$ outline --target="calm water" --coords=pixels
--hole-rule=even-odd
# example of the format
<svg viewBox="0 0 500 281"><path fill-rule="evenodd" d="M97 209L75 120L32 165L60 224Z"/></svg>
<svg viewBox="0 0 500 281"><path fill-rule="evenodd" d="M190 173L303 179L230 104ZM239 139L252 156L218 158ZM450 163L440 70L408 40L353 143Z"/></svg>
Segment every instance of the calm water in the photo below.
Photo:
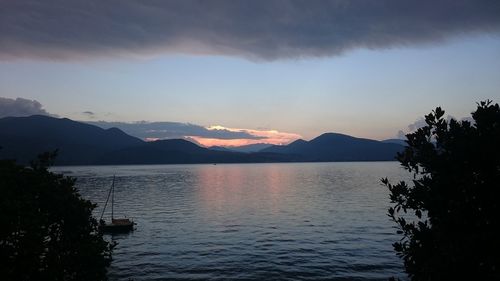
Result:
<svg viewBox="0 0 500 281"><path fill-rule="evenodd" d="M406 175L396 162L373 162L366 163L241 164L213 165L99 166L87 167L57 167L56 171L62 171L78 178L77 185L83 196L99 204L95 215L100 213L108 192L113 174L116 174L115 201L115 214L131 217L137 222L137 228L133 233L106 237L118 242L110 272L110 280L165 280L178 279L221 280L228 279L251 280L386 280L391 276L401 276L402 263L395 255L391 244L399 239L386 214L388 206L388 192L378 179L385 176L397 180Z"/></svg>

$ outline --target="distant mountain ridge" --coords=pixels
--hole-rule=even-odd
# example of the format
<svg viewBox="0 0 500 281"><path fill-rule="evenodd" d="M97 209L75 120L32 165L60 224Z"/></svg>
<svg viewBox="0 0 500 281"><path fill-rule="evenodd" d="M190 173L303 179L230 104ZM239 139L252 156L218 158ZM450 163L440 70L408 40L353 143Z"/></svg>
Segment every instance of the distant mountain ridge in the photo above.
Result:
<svg viewBox="0 0 500 281"><path fill-rule="evenodd" d="M241 152L246 153L259 152L262 150L272 146L272 144L262 143L258 143L254 144L245 145L237 146L217 146L207 147L212 150L226 151Z"/></svg>
<svg viewBox="0 0 500 281"><path fill-rule="evenodd" d="M385 139L387 140L382 140L382 142L387 143L393 143L398 144L403 146L407 146L406 140L402 139Z"/></svg>
<svg viewBox="0 0 500 281"><path fill-rule="evenodd" d="M63 118L36 115L27 117L8 117L0 119L0 159L10 158L16 159L21 163L26 163L35 158L38 153L59 149L59 155L56 161L56 165L137 164L232 163L290 162L319 161L376 161L393 160L397 152L402 150L403 146L397 144L357 138L345 135L333 133L324 134L310 141L298 140L285 146L274 146L266 147L258 152L243 152L209 149L197 145L188 141L180 139L161 140L153 142L147 142L131 136L116 128L105 129L92 125ZM250 146L242 149L258 149Z"/></svg>
<svg viewBox="0 0 500 281"><path fill-rule="evenodd" d="M325 133L309 141L299 139L285 146L273 146L262 150L262 152L288 154L292 155L304 161L383 161L394 160L397 152L401 151L404 146L393 143L386 143L374 140L354 137L337 133Z"/></svg>
<svg viewBox="0 0 500 281"><path fill-rule="evenodd" d="M105 130L95 126L75 121L65 118L56 118L40 115L34 115L27 117L6 117L0 119L0 156L2 158L14 158L21 162L25 163L35 158L36 155L45 151L59 150L58 162L72 164L91 164L95 163L96 158L110 150L123 148L141 144L143 141L139 139L128 135L118 129L114 128Z"/></svg>

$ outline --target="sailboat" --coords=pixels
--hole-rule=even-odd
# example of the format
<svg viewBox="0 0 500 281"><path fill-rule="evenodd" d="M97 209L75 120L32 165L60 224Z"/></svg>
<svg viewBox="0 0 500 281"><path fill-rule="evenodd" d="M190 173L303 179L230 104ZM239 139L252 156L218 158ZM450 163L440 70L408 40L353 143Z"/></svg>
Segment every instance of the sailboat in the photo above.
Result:
<svg viewBox="0 0 500 281"><path fill-rule="evenodd" d="M133 231L135 223L131 220L127 218L120 218L114 219L114 196L115 176L113 176L113 180L106 202L102 211L101 216L99 221L100 223L99 227L101 231L108 233L123 233ZM108 203L111 196L111 222L106 222L102 219Z"/></svg>

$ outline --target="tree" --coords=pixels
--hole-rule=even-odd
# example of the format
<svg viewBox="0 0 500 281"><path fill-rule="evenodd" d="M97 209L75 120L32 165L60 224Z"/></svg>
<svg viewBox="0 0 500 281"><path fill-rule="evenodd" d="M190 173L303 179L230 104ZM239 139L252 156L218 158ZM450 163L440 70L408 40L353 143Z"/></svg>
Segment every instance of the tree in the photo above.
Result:
<svg viewBox="0 0 500 281"><path fill-rule="evenodd" d="M500 181L500 111L498 103L493 105L490 100L478 104L476 111L472 113L473 122L452 120L446 121L443 117L445 112L439 107L425 117L426 126L407 136L407 148L396 156L404 168L413 174L412 184L402 181L393 185L386 178L381 181L389 188L391 201L394 205L388 211L389 215L396 223L402 239L394 245L394 249L404 261L405 269L411 280L500 280L500 211L499 207Z"/></svg>
<svg viewBox="0 0 500 281"><path fill-rule="evenodd" d="M95 205L81 197L74 186L75 179L52 173L47 169L55 157L55 153L45 153L29 167L19 166L12 160L0 160L0 271L2 280L106 280L107 267L110 263L111 259L112 244L105 241L98 229L98 224L92 213Z"/></svg>

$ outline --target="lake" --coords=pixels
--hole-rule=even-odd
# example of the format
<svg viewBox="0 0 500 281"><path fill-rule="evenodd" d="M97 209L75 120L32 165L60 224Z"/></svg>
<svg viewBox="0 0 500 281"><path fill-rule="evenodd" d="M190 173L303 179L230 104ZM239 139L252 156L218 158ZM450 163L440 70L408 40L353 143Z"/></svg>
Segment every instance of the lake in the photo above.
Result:
<svg viewBox="0 0 500 281"><path fill-rule="evenodd" d="M52 169L77 178L77 187L84 197L98 204L95 214L99 217L115 173L115 216L127 216L137 222L136 230L129 234L106 236L109 240L118 241L109 272L110 280L228 280L387 280L389 276L404 277L402 263L393 250L392 244L400 239L387 215L389 204L388 191L379 181L383 176L396 181L408 176L397 162L350 162L346 163L309 163L186 165L105 166L59 167Z"/></svg>

